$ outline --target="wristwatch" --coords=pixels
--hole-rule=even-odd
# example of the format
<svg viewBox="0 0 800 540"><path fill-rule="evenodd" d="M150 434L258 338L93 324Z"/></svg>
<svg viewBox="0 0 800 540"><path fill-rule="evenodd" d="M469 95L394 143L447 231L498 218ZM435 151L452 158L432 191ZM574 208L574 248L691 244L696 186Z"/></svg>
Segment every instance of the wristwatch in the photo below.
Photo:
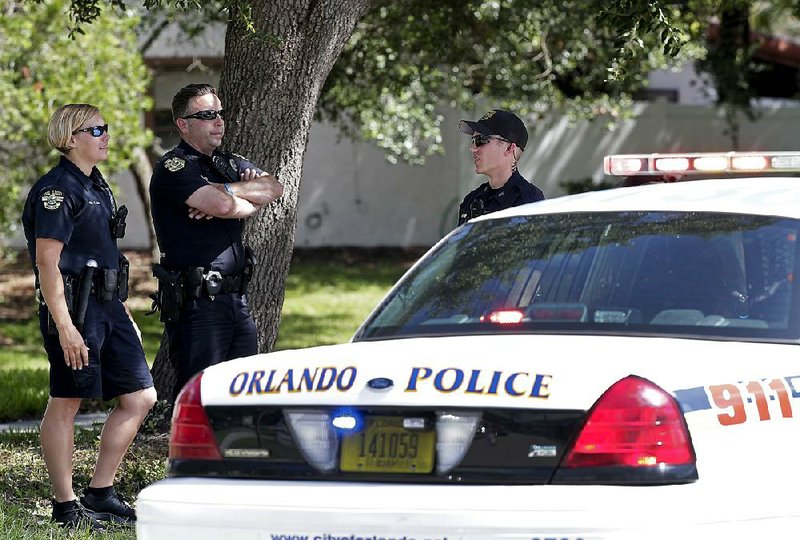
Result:
<svg viewBox="0 0 800 540"><path fill-rule="evenodd" d="M234 194L232 188L229 183L224 183L223 186L226 193L232 196L234 196Z"/></svg>

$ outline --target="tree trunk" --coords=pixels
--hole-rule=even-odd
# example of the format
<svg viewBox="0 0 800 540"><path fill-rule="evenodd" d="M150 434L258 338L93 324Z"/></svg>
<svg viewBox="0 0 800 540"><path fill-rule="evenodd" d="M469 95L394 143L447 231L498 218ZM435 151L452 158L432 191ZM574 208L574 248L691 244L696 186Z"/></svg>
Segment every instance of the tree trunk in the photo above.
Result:
<svg viewBox="0 0 800 540"><path fill-rule="evenodd" d="M149 192L149 182L153 171L150 159L145 149L141 148L135 148L133 154L133 159L130 169L131 174L133 175L137 193L141 202L146 222L148 226L148 238L153 262L158 262L159 252L154 229L151 217L151 206Z"/></svg>
<svg viewBox="0 0 800 540"><path fill-rule="evenodd" d="M254 250L258 263L249 291L250 305L259 331L259 351L264 352L271 350L277 337L285 285L293 248L302 165L316 104L325 80L358 22L369 7L369 0L253 0L248 3L252 9L250 17L256 34L249 32L239 13L232 13L227 29L224 66L222 71L219 92L223 107L228 111L224 147L245 156L266 170L275 173L284 186L283 197L248 220L245 231L245 241ZM164 339L153 368L157 389L173 367L163 350Z"/></svg>
<svg viewBox="0 0 800 540"><path fill-rule="evenodd" d="M154 381L154 386L157 392L157 399L162 400L171 401L173 389L177 377L175 366L170 360L168 353L169 349L169 343L166 331L162 331L162 335L159 348L151 370L151 374Z"/></svg>

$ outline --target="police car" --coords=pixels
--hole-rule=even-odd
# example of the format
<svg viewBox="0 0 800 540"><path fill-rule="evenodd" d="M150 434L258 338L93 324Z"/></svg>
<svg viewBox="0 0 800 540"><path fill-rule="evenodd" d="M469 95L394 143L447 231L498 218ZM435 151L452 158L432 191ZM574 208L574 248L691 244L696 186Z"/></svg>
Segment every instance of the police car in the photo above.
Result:
<svg viewBox="0 0 800 540"><path fill-rule="evenodd" d="M632 179L719 177L626 187L548 200L477 218L449 234L407 272L347 344L278 352L235 360L206 369L184 388L173 415L167 478L144 489L137 500L140 539L395 539L784 538L800 531L800 506L792 492L800 483L800 288L797 284L800 193L800 152L610 156L605 171Z"/></svg>

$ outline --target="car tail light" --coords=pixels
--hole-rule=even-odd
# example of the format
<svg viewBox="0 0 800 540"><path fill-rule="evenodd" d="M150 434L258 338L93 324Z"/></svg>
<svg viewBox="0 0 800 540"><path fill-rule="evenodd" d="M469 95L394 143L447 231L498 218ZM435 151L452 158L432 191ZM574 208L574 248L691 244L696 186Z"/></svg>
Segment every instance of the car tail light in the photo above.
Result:
<svg viewBox="0 0 800 540"><path fill-rule="evenodd" d="M669 394L651 382L636 376L629 376L617 382L606 391L593 406L585 423L562 466L568 468L620 466L638 468L648 468L668 466L695 465L695 455L683 415L675 399Z"/></svg>
<svg viewBox="0 0 800 540"><path fill-rule="evenodd" d="M169 449L169 459L222 460L221 456L206 413L201 402L201 386L202 372L190 379L181 391L177 398L173 412Z"/></svg>

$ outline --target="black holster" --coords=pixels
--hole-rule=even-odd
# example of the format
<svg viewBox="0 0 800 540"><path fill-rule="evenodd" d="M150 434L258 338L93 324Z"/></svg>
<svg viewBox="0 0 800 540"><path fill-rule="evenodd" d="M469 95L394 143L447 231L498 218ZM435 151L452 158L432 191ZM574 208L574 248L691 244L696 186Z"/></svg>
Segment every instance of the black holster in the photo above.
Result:
<svg viewBox="0 0 800 540"><path fill-rule="evenodd" d="M113 299L115 293L118 289L119 272L115 269L103 269L99 274L95 282L96 291L95 292L97 303L104 303Z"/></svg>
<svg viewBox="0 0 800 540"><path fill-rule="evenodd" d="M130 265L129 261L124 255L120 253L117 287L118 285L118 298L123 302L127 301L129 294L129 287Z"/></svg>
<svg viewBox="0 0 800 540"><path fill-rule="evenodd" d="M249 284L252 279L254 273L254 269L257 264L257 260L252 250L249 246L245 246L245 267L243 273L242 285L240 293L245 295Z"/></svg>
<svg viewBox="0 0 800 540"><path fill-rule="evenodd" d="M201 298L203 291L204 273L202 267L192 267L187 270L186 275L186 297L191 300L195 300Z"/></svg>
<svg viewBox="0 0 800 540"><path fill-rule="evenodd" d="M184 282L181 276L180 272L172 272L167 270L160 264L153 264L153 274L158 280L158 291L150 297L153 298L154 309L160 310L160 321L167 323L177 322L183 305L185 295L184 290Z"/></svg>

